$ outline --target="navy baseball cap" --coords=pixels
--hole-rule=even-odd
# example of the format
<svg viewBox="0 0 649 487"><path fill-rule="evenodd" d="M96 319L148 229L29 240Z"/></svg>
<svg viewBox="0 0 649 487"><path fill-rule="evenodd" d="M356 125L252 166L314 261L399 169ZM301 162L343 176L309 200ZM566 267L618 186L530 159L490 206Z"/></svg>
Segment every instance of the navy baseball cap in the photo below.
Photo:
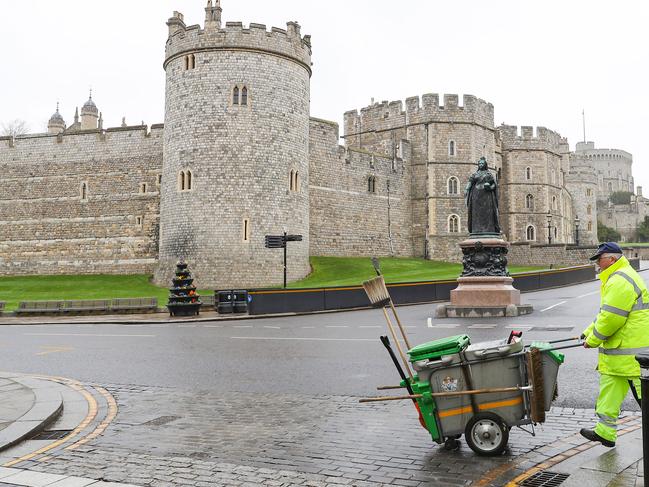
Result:
<svg viewBox="0 0 649 487"><path fill-rule="evenodd" d="M600 255L607 253L612 253L623 254L622 250L617 243L613 242L606 242L601 244L600 244L597 250L596 254L590 257L590 261L594 261L598 259Z"/></svg>

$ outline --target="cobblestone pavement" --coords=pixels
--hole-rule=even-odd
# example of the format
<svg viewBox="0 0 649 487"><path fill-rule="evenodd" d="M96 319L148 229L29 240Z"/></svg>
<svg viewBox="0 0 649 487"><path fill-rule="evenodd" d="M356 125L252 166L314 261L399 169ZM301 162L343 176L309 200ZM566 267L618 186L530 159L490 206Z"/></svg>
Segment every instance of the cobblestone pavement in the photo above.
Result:
<svg viewBox="0 0 649 487"><path fill-rule="evenodd" d="M233 393L188 393L166 388L114 385L105 387L116 399L120 412L103 434L71 450L62 449L49 452L47 457L22 462L16 467L47 472L158 487L175 485L215 486L266 485L270 486L381 485L423 486L503 485L501 478L513 475L585 442L573 433L593 422L593 411L555 408L534 437L517 429L512 429L508 452L497 458L479 458L463 443L459 451L447 451L432 442L427 432L420 427L411 404L403 402L360 404L355 397Z"/></svg>

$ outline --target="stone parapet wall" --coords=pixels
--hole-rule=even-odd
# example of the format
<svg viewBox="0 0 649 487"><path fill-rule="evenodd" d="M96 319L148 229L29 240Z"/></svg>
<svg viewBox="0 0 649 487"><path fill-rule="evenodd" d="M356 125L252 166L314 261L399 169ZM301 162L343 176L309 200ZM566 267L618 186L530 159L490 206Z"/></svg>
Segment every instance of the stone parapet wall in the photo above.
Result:
<svg viewBox="0 0 649 487"><path fill-rule="evenodd" d="M508 258L509 265L530 266L541 266L545 268L552 268L562 266L574 266L589 264L589 257L595 253L597 246L586 246L548 245L532 245L528 243L512 243L509 249Z"/></svg>
<svg viewBox="0 0 649 487"><path fill-rule="evenodd" d="M410 183L405 160L391 158L363 151L345 148L338 145L338 127L335 123L311 118L310 124L309 150L310 160L310 209L311 255L345 256L392 255L406 257L412 256ZM368 180L371 176L375 178L375 193L368 191ZM408 144L404 142L404 156L408 156ZM388 181L390 185L389 199L387 187ZM390 244L390 232L392 236L392 248ZM388 224L388 202L390 207Z"/></svg>
<svg viewBox="0 0 649 487"><path fill-rule="evenodd" d="M452 94L445 94L441 106L438 94L424 94L421 98L417 96L406 99L405 108L401 100L389 102L385 101L358 110L352 110L344 113L344 126L346 145L360 146L359 134L367 132L378 132L403 128L416 124L423 124L431 122L477 124L492 129L494 128L494 110L493 105L472 95L464 95L462 105L460 105L458 95Z"/></svg>
<svg viewBox="0 0 649 487"><path fill-rule="evenodd" d="M224 28L209 28L201 29L199 25L185 26L183 21L178 22L178 17L173 17L169 20L174 26L175 31L171 33L166 44L165 68L173 59L184 54L218 50L237 51L263 51L293 60L303 66L311 74L311 51L310 36L301 36L299 24L288 21L286 30L274 27L268 32L266 26L262 24L251 23L246 29L241 22L227 22Z"/></svg>
<svg viewBox="0 0 649 487"><path fill-rule="evenodd" d="M92 273L151 273L157 259L159 215L159 192L158 179L162 169L162 125L150 131L145 127L131 127L105 131L95 130L70 134L48 135L39 134L14 138L7 144L0 145L0 274L5 275ZM81 197L85 183L85 200ZM146 191L142 192L142 183L146 184Z"/></svg>

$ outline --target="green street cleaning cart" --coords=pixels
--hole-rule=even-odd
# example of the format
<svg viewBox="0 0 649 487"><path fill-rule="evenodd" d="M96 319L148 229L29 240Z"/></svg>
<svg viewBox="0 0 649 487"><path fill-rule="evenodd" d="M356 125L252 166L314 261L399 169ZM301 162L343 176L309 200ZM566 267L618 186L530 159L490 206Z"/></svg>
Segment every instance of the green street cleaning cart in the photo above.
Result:
<svg viewBox="0 0 649 487"><path fill-rule="evenodd" d="M406 352L415 374L402 380L400 387L408 389L409 394L398 399L414 399L421 421L430 434L433 440L449 449L458 448L458 439L463 433L469 447L479 455L498 455L507 447L510 428L541 423L545 421L545 415L557 393L557 377L559 368L564 360L563 354L557 352L547 343L533 343L526 348L520 336L502 340L471 344L468 335L458 335L418 345ZM391 400L397 397L372 398L372 400ZM524 429L534 435L533 426L531 430ZM388 386L379 389L395 388ZM572 338L564 341L580 339Z"/></svg>

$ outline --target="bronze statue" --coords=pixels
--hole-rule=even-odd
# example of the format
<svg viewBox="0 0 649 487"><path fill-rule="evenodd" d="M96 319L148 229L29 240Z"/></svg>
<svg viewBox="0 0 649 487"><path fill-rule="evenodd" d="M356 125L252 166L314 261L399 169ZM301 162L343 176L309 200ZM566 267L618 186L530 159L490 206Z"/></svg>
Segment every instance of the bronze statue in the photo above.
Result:
<svg viewBox="0 0 649 487"><path fill-rule="evenodd" d="M500 231L498 207L497 183L492 173L488 169L486 158L482 156L478 162L478 170L471 175L465 190L465 196L468 209L468 230L471 236L476 235L489 235L500 236Z"/></svg>

